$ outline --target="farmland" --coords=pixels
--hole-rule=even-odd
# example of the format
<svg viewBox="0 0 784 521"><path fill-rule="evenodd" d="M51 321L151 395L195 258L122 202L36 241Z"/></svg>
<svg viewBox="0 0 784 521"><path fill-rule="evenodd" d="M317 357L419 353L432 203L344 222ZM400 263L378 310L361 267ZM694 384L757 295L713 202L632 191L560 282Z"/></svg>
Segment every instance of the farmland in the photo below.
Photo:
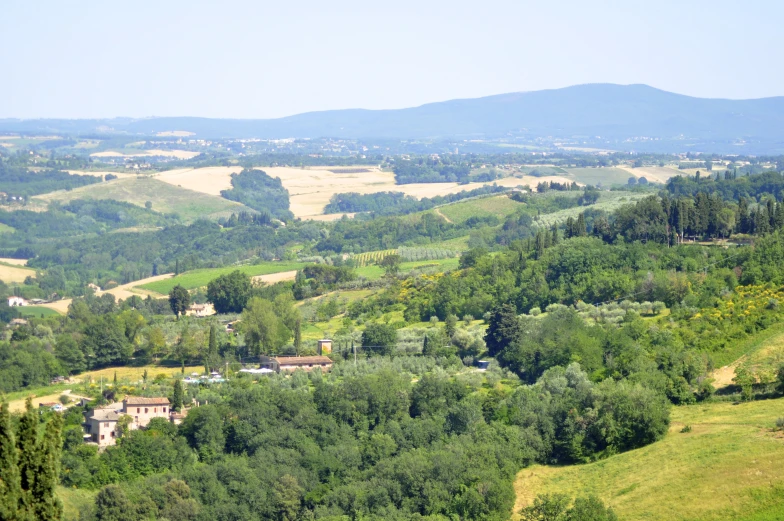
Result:
<svg viewBox="0 0 784 521"><path fill-rule="evenodd" d="M462 223L472 217L480 217L494 216L500 219L513 213L524 205L511 199L505 195L499 195L501 196L487 197L441 206L436 210L450 221L456 223Z"/></svg>
<svg viewBox="0 0 784 521"><path fill-rule="evenodd" d="M784 438L780 431L774 431L775 420L782 415L783 399L738 404L728 403L714 403L674 408L669 432L663 440L648 446L585 465L561 467L533 466L519 473L515 487L518 496L515 513L540 493L564 493L571 497L595 494L615 510L620 519L631 521L639 520L662 521L676 519L684 520L719 521L728 519L763 520L781 519L784 514L784 480L780 470L784 462ZM691 432L681 432L685 426L690 426Z"/></svg>
<svg viewBox="0 0 784 521"><path fill-rule="evenodd" d="M621 185L626 184L631 176L628 172L620 168L606 167L598 167L594 168L571 168L567 169L569 177L580 184L584 184L607 187L617 184Z"/></svg>
<svg viewBox="0 0 784 521"><path fill-rule="evenodd" d="M21 266L3 262L0 262L0 281L7 283L21 283L29 276L35 277L36 273L33 269Z"/></svg>
<svg viewBox="0 0 784 521"><path fill-rule="evenodd" d="M17 309L23 317L39 317L44 318L54 316L58 316L61 314L59 312L49 307L41 306L24 306Z"/></svg>
<svg viewBox="0 0 784 521"><path fill-rule="evenodd" d="M207 167L196 169L192 168L180 169L165 171L155 176L155 179L190 190L210 195L220 196L222 190L226 190L231 188L231 173L238 173L243 169L240 167Z"/></svg>
<svg viewBox="0 0 784 521"><path fill-rule="evenodd" d="M0 234L7 233L12 233L14 232L14 228L2 223L0 223Z"/></svg>
<svg viewBox="0 0 784 521"><path fill-rule="evenodd" d="M632 203L649 195L644 193L625 192L621 191L606 192L602 191L599 200L594 204L589 207L596 210L603 210L607 212L611 212L624 205ZM554 223L562 223L570 217L577 218L580 213L585 211L585 207L574 207L538 216L536 223L540 226L550 226Z"/></svg>
<svg viewBox="0 0 784 521"><path fill-rule="evenodd" d="M178 284L189 290L207 286L210 281L220 276L238 270L252 277L287 272L300 269L307 264L300 262L266 262L253 265L231 266L222 268L200 269L189 271L171 278L136 286L142 289L152 291L161 294L168 294L171 289Z"/></svg>
<svg viewBox="0 0 784 521"><path fill-rule="evenodd" d="M180 187L151 178L139 177L121 179L95 184L68 191L58 191L33 198L44 202L59 201L70 201L76 199L111 199L123 201L143 207L147 201L151 202L153 210L161 213L176 214L185 222L191 222L201 218L211 218L226 217L232 213L250 209L241 204L218 197Z"/></svg>
<svg viewBox="0 0 784 521"><path fill-rule="evenodd" d="M448 258L446 259L414 261L401 263L399 271L403 273L409 272L414 270L431 268L438 269L438 271L446 271L456 269L460 261L456 258ZM376 265L367 265L357 269L357 274L370 280L376 280L381 278L384 274L384 269Z"/></svg>

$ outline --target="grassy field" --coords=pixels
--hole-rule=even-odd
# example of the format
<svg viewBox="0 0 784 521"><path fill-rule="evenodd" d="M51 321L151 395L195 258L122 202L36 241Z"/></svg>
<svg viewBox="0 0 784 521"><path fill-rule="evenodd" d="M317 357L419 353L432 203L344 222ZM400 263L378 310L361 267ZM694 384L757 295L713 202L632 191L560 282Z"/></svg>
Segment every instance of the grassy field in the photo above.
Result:
<svg viewBox="0 0 784 521"><path fill-rule="evenodd" d="M131 177L85 186L69 191L58 191L33 198L44 202L55 201L68 201L76 199L112 199L131 203L143 207L147 201L151 201L153 210L164 213L177 213L184 222L191 222L201 218L211 218L226 217L241 210L251 211L242 204L224 199L220 197L186 189L148 177L136 178Z"/></svg>
<svg viewBox="0 0 784 521"><path fill-rule="evenodd" d="M90 505L94 503L98 491L71 488L67 488L59 485L56 490L56 494L63 503L63 519L66 521L77 521L80 517L80 513L86 509Z"/></svg>
<svg viewBox="0 0 784 521"><path fill-rule="evenodd" d="M12 233L15 231L13 227L7 225L2 223L0 223L0 234L5 233Z"/></svg>
<svg viewBox="0 0 784 521"><path fill-rule="evenodd" d="M595 168L571 168L567 169L569 176L579 183L593 185L595 186L600 184L604 187L608 187L617 184L625 185L632 176L630 173L619 168L605 167L599 167Z"/></svg>
<svg viewBox="0 0 784 521"><path fill-rule="evenodd" d="M143 289L167 295L171 289L178 284L190 290L206 286L212 280L222 275L238 270L250 276L257 276L302 269L307 264L300 262L268 262L255 265L234 266L221 268L203 269L194 270L183 273L175 277L138 286Z"/></svg>
<svg viewBox="0 0 784 521"><path fill-rule="evenodd" d="M439 207L437 210L448 219L455 223L460 223L464 222L471 217L480 217L495 216L501 219L513 213L522 206L521 203L514 201L505 195L499 196L480 198Z"/></svg>
<svg viewBox="0 0 784 521"><path fill-rule="evenodd" d="M662 441L591 464L560 467L534 466L519 472L515 487L518 498L513 519L518 519L517 512L540 493L563 493L573 497L595 494L616 511L620 519L627 521L645 520L722 521L730 519L752 521L784 519L784 433L774 430L775 420L784 415L784 398L739 404L715 403L673 408L671 429ZM691 427L691 432L680 432L687 425Z"/></svg>
<svg viewBox="0 0 784 521"><path fill-rule="evenodd" d="M42 317L59 316L60 314L55 310L48 307L38 306L26 306L22 307L19 307L18 310L23 317Z"/></svg>
<svg viewBox="0 0 784 521"><path fill-rule="evenodd" d="M0 281L7 283L21 283L29 276L35 277L36 271L33 269L13 264L0 262Z"/></svg>
<svg viewBox="0 0 784 521"><path fill-rule="evenodd" d="M104 383L113 381L115 372L119 381L126 380L133 382L141 381L146 369L150 378L160 374L165 374L168 378L181 373L181 367L176 366L147 365L136 367L126 367L107 368L86 372L75 377L81 380L99 382L102 376ZM189 374L193 372L203 373L204 369L203 365L185 366L185 374Z"/></svg>
<svg viewBox="0 0 784 521"><path fill-rule="evenodd" d="M405 273L417 269L432 267L438 267L439 271L444 271L456 269L459 264L459 258L446 258L448 259L413 261L400 263L400 273ZM367 265L356 269L357 274L370 280L376 280L384 277L384 270L380 266L374 265Z"/></svg>
<svg viewBox="0 0 784 521"><path fill-rule="evenodd" d="M397 249L389 249L387 250L383 250L361 253L353 256L352 258L358 267L362 267L371 265L381 260L388 255L392 255L397 253Z"/></svg>
<svg viewBox="0 0 784 521"><path fill-rule="evenodd" d="M612 212L622 205L633 203L651 194L617 191L608 192L602 191L599 200L595 204L588 207L578 207L570 208L547 214L541 214L536 222L541 226L550 226L555 222L560 223L564 222L568 217L577 218L579 214L589 208L597 210L603 210L607 212Z"/></svg>

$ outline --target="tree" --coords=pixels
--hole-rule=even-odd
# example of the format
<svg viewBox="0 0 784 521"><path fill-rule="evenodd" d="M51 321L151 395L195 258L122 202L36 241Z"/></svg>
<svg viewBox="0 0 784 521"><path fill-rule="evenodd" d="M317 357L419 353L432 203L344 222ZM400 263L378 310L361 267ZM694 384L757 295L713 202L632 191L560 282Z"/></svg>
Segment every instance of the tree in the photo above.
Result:
<svg viewBox="0 0 784 521"><path fill-rule="evenodd" d="M36 474L39 469L39 446L37 436L38 419L32 405L32 400L29 396L26 401L26 410L19 422L16 438L17 448L19 454L18 463L20 478L20 492L19 511L32 515L34 508L32 490L34 486Z"/></svg>
<svg viewBox="0 0 784 521"><path fill-rule="evenodd" d="M367 349L368 353L375 353L381 355L391 355L395 346L397 339L397 334L395 328L390 325L372 322L366 325L366 328L362 335L362 345L364 349Z"/></svg>
<svg viewBox="0 0 784 521"><path fill-rule="evenodd" d="M41 442L42 448L39 458L39 462L32 493L35 515L36 519L44 521L57 521L62 518L63 508L62 504L55 494L55 488L58 483L58 479L62 446L62 430L63 420L61 414L56 414L47 422L43 439Z"/></svg>
<svg viewBox="0 0 784 521"><path fill-rule="evenodd" d="M217 332L214 324L210 326L207 354L206 357L206 366L209 371L215 370L220 365L220 355L218 354L217 339Z"/></svg>
<svg viewBox="0 0 784 521"><path fill-rule="evenodd" d="M378 264L384 269L386 277L393 277L398 273L400 266L402 262L402 258L397 254L391 254L385 256Z"/></svg>
<svg viewBox="0 0 784 521"><path fill-rule="evenodd" d="M183 373L186 362L196 356L197 350L196 340L186 325L183 329L177 341L173 346L171 355L181 363L181 366Z"/></svg>
<svg viewBox="0 0 784 521"><path fill-rule="evenodd" d="M490 356L496 356L520 336L522 329L514 306L507 303L497 307L492 311L485 336L485 340Z"/></svg>
<svg viewBox="0 0 784 521"><path fill-rule="evenodd" d="M175 411L181 411L183 404L183 392L182 383L179 378L175 380L173 387L173 394L171 402L171 409Z"/></svg>
<svg viewBox="0 0 784 521"><path fill-rule="evenodd" d="M456 331L456 329L458 318L455 314L448 314L445 320L445 332L448 338L452 338Z"/></svg>
<svg viewBox="0 0 784 521"><path fill-rule="evenodd" d="M13 433L8 403L3 402L0 408L0 519L16 519L20 497L20 477L17 463L18 455Z"/></svg>
<svg viewBox="0 0 784 521"><path fill-rule="evenodd" d="M84 333L83 350L86 354L92 355L95 366L123 365L129 359L132 353L132 347L128 342L121 326L114 316L108 314L96 318L86 327Z"/></svg>
<svg viewBox="0 0 784 521"><path fill-rule="evenodd" d="M273 305L270 301L255 297L250 300L246 309L242 312L240 328L245 338L245 343L253 354L273 353L282 348L291 336L291 332L273 311Z"/></svg>
<svg viewBox="0 0 784 521"><path fill-rule="evenodd" d="M568 521L568 516L567 512L568 510L569 498L562 494L544 494L536 497L532 505L524 508L520 511L520 516L523 521Z"/></svg>
<svg viewBox="0 0 784 521"><path fill-rule="evenodd" d="M145 347L146 354L151 357L157 362L158 357L161 355L166 346L166 338L163 331L160 327L156 326L149 329L146 334L147 341Z"/></svg>
<svg viewBox="0 0 784 521"><path fill-rule="evenodd" d="M129 500L121 487L117 485L107 485L100 491L96 497L96 519L99 521L136 521L139 517L136 511L135 505Z"/></svg>
<svg viewBox="0 0 784 521"><path fill-rule="evenodd" d="M207 292L207 299L214 305L215 309L218 313L240 313L246 305L252 288L250 276L249 276L237 270L229 274L220 276L212 281L209 282Z"/></svg>
<svg viewBox="0 0 784 521"><path fill-rule="evenodd" d="M180 426L179 433L187 439L189 444L198 452L201 460L209 462L223 452L225 441L223 429L223 422L217 408L213 405L204 405L204 406L192 408Z"/></svg>
<svg viewBox="0 0 784 521"><path fill-rule="evenodd" d="M298 356L301 349L301 319L298 318L295 324L294 333L294 346Z"/></svg>
<svg viewBox="0 0 784 521"><path fill-rule="evenodd" d="M187 290L179 284L178 284L169 291L169 303L173 313L179 318L180 316L185 315L186 311L190 304L190 295Z"/></svg>
<svg viewBox="0 0 784 521"><path fill-rule="evenodd" d="M296 478L285 473L273 486L273 499L278 516L281 521L294 521L298 519L298 515L301 505L301 500L302 490Z"/></svg>

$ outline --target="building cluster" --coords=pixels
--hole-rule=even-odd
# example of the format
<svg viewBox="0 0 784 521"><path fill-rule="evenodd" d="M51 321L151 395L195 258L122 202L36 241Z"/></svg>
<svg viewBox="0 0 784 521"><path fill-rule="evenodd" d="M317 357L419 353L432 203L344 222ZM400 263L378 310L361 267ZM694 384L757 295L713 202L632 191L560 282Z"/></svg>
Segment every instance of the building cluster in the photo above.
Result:
<svg viewBox="0 0 784 521"><path fill-rule="evenodd" d="M183 418L184 414L173 411L168 398L131 397L127 395L122 402L103 407L94 408L87 413L84 425L85 429L85 440L96 443L101 447L114 445L119 434L118 429L122 417L129 416L127 429L132 430L145 428L153 418L163 418L177 425Z"/></svg>

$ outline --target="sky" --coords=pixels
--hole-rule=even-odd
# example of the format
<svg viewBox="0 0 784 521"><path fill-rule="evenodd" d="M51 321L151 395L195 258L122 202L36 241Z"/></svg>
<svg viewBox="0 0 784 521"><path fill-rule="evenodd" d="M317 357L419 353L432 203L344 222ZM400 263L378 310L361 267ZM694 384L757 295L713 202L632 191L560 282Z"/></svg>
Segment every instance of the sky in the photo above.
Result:
<svg viewBox="0 0 784 521"><path fill-rule="evenodd" d="M779 35L784 2L772 1L677 0L580 1L460 1L372 1L164 0L149 1L3 0L0 4L0 118L80 118L178 116L241 118L272 118L310 111L349 108L387 109L417 106L429 102L562 87L586 83L641 83L686 95L740 99L784 95L784 70L778 62L784 54L784 39Z"/></svg>

